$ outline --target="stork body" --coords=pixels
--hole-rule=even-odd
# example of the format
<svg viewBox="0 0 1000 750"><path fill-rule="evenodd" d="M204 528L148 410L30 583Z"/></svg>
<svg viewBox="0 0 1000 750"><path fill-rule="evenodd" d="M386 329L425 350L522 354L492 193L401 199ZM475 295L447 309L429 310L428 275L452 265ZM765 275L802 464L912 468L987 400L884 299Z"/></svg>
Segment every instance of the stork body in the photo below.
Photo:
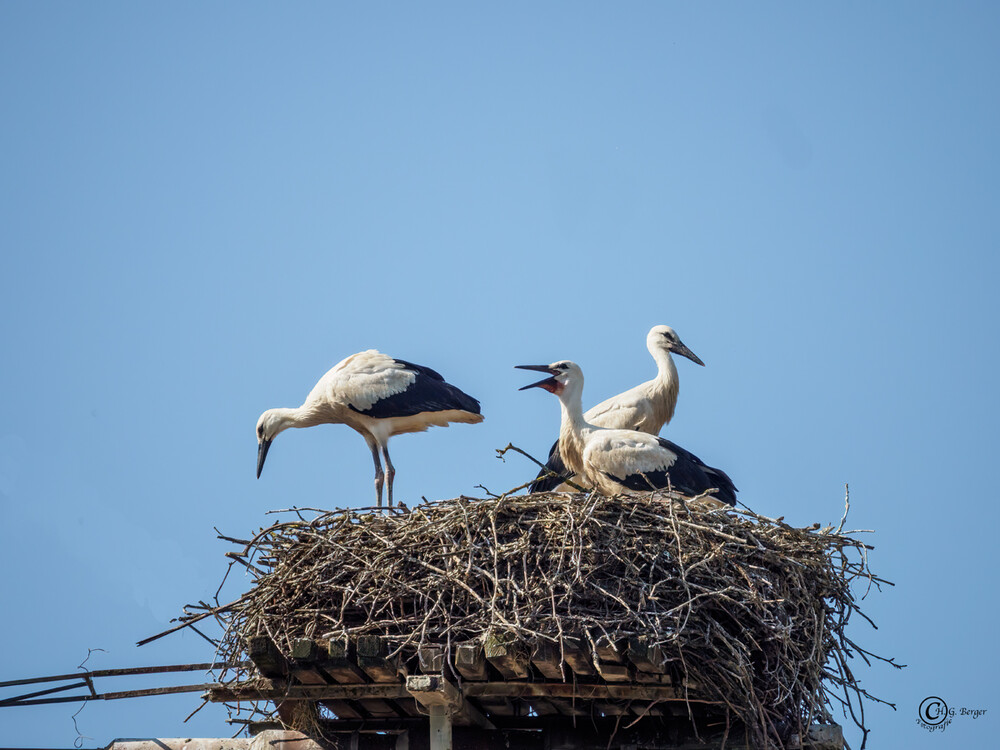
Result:
<svg viewBox="0 0 1000 750"><path fill-rule="evenodd" d="M563 361L547 365L518 367L550 373L551 377L525 387L542 387L558 396L562 412L560 429L559 450L567 469L580 476L603 494L632 494L670 488L688 496L696 496L714 489L716 499L729 505L735 504L737 490L725 472L706 465L695 455L668 440L635 430L613 429L591 424L582 411L583 373L574 362Z"/></svg>
<svg viewBox="0 0 1000 750"><path fill-rule="evenodd" d="M604 401L587 411L584 416L588 423L601 427L634 430L655 435L673 418L679 391L679 378L671 352L681 355L704 367L704 364L680 339L671 327L658 324L647 333L646 345L657 366L656 377ZM546 465L529 488L530 492L558 491L568 486L562 484L567 479L579 479L579 475L574 476L561 456L559 440L551 448Z"/></svg>
<svg viewBox="0 0 1000 750"><path fill-rule="evenodd" d="M391 357L374 350L368 350L348 357L329 370L315 385L301 406L294 408L276 408L263 412L257 423L258 454L257 477L259 477L272 441L281 432L290 427L302 428L323 424L345 424L361 434L371 451L375 467L376 504L381 508L383 484L387 484L388 505L392 507L392 489L395 472L387 448L389 438L402 433L425 431L431 426L448 426L451 422L478 423L484 420L477 400L447 382L435 370ZM385 472L380 461L380 451L385 460Z"/></svg>

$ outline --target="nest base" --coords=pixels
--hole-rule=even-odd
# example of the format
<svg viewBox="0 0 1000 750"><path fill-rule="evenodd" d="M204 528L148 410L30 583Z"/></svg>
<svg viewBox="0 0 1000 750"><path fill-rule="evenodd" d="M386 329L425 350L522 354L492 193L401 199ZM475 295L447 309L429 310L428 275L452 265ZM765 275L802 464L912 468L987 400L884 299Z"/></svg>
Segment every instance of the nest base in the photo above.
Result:
<svg viewBox="0 0 1000 750"><path fill-rule="evenodd" d="M254 574L254 587L234 604L214 611L226 628L220 653L231 664L250 658L255 672L235 670L210 699L230 703L274 701L286 724L324 738L369 727L432 721L439 716L483 732L548 732L548 749L562 726L601 737L602 747L624 730L622 747L713 747L706 735L757 747L800 747L814 725L836 728L828 709L831 697L848 707L862 696L847 666L854 645L844 630L856 607L851 582L881 583L867 568L866 546L838 529L798 528L745 511L705 508L668 492L636 497L542 493L482 499L462 497L389 514L344 510L273 524L230 555Z"/></svg>

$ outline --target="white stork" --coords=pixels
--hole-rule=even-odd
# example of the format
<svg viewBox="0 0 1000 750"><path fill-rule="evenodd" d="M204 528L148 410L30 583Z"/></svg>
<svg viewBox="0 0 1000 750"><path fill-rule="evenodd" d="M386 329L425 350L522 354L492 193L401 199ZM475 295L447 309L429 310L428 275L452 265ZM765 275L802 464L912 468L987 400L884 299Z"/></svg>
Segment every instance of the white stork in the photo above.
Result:
<svg viewBox="0 0 1000 750"><path fill-rule="evenodd" d="M375 466L375 485L378 508L382 505L383 480L387 477L388 506L392 507L394 470L387 448L388 438L402 433L425 431L430 426L448 426L450 422L477 423L483 421L478 401L444 380L441 375L432 369L394 358L372 349L349 356L333 367L319 380L300 407L269 409L260 416L256 429L258 445L257 477L259 477L272 441L282 431L291 427L308 427L320 424L346 424L361 434L371 451ZM384 456L386 469L384 473L378 451Z"/></svg>
<svg viewBox="0 0 1000 750"><path fill-rule="evenodd" d="M681 340L672 327L658 324L650 330L646 338L646 346L657 365L656 377L604 401L587 411L584 416L588 423L602 427L633 430L655 435L671 420L675 410L679 389L679 378L671 352L684 356L699 365L705 365ZM529 488L530 492L556 491L566 479L574 479L560 456L559 444L557 440L551 448L546 465Z"/></svg>
<svg viewBox="0 0 1000 750"><path fill-rule="evenodd" d="M696 496L714 488L716 499L729 505L735 505L737 491L731 480L723 471L707 466L695 455L666 439L633 430L604 428L587 422L582 407L583 373L578 365L569 361L562 361L547 365L525 365L518 368L546 372L552 376L520 389L540 387L559 397L562 412L559 443L560 453L569 470L581 476L604 495L631 494L669 487L685 495Z"/></svg>

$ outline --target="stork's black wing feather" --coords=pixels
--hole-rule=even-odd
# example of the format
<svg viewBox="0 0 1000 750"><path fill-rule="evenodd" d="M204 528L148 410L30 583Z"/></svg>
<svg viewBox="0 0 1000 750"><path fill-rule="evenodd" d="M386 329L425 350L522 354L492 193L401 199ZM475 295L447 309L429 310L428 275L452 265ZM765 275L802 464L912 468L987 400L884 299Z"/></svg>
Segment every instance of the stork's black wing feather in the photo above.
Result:
<svg viewBox="0 0 1000 750"><path fill-rule="evenodd" d="M414 382L402 392L380 399L367 409L363 410L350 406L352 410L373 418L387 418L411 416L420 413L453 410L461 410L476 414L481 414L479 401L449 383L437 372L427 367L396 359L394 360L416 374Z"/></svg>
<svg viewBox="0 0 1000 750"><path fill-rule="evenodd" d="M403 365L407 369L423 375L425 375L433 379L444 382L444 379L442 375L436 371L428 367L416 364L403 360L397 358L393 358L395 362Z"/></svg>
<svg viewBox="0 0 1000 750"><path fill-rule="evenodd" d="M636 491L649 491L655 489L665 489L669 487L683 494L692 496L700 494L710 489L716 489L715 498L729 505L735 505L737 489L732 481L724 471L705 465L699 458L689 451L664 438L658 438L660 445L678 456L676 460L669 469L633 474L622 479L606 473L611 480L620 484L624 487Z"/></svg>
<svg viewBox="0 0 1000 750"><path fill-rule="evenodd" d="M572 474L562 461L557 440L550 450L545 467L540 471L535 480L529 487L529 492L549 492L554 490L566 480L571 478ZM550 476L553 472L557 476Z"/></svg>

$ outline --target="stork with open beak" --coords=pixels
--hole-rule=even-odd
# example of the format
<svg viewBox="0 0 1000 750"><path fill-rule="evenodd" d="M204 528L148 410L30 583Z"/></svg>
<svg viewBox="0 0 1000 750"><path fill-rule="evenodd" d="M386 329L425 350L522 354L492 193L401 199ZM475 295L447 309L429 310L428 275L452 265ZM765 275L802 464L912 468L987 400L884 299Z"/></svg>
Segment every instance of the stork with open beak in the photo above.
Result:
<svg viewBox="0 0 1000 750"><path fill-rule="evenodd" d="M714 492L715 499L729 505L735 505L737 490L732 481L723 471L706 465L695 455L668 440L634 430L604 428L588 422L582 410L583 372L574 362L564 360L547 365L522 365L517 368L548 373L549 377L524 387L519 390L538 387L557 395L561 406L561 419L559 445L560 454L568 469L582 477L602 494L633 494L668 488L691 497Z"/></svg>
<svg viewBox="0 0 1000 750"><path fill-rule="evenodd" d="M587 411L584 416L588 423L602 427L635 430L655 435L673 418L679 391L679 379L677 369L671 354L683 356L701 366L705 364L681 340L673 328L665 325L656 325L647 333L646 347L658 367L656 377L608 399ZM563 484L567 479L578 482L580 477L571 475L561 457L557 440L551 447L546 465L530 488L530 492L559 491L568 486Z"/></svg>

